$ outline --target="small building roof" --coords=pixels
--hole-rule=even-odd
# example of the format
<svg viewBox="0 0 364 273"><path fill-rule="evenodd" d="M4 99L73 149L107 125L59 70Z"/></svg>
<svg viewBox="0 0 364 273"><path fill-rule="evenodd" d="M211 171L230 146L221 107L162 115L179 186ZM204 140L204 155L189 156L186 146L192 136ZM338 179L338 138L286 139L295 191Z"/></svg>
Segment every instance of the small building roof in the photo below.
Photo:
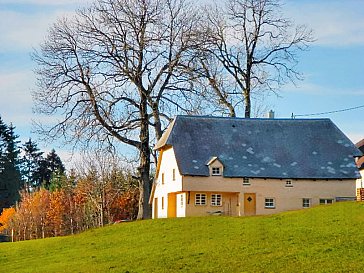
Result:
<svg viewBox="0 0 364 273"><path fill-rule="evenodd" d="M363 156L359 158L357 162L357 166L360 170L364 169L364 156ZM357 147L363 154L364 152L364 139L363 139L354 145Z"/></svg>
<svg viewBox="0 0 364 273"><path fill-rule="evenodd" d="M362 153L364 153L364 139L361 140L357 143L354 145L360 150L361 150Z"/></svg>
<svg viewBox="0 0 364 273"><path fill-rule="evenodd" d="M257 119L229 118L202 116L177 116L168 128L154 149L160 149L166 146L173 146L178 166L182 175L203 176L209 176L209 170L206 163L215 155L224 166L224 177L231 177L283 178L302 179L349 179L358 178L359 174L353 158L363 155L354 145L335 125L330 119Z"/></svg>

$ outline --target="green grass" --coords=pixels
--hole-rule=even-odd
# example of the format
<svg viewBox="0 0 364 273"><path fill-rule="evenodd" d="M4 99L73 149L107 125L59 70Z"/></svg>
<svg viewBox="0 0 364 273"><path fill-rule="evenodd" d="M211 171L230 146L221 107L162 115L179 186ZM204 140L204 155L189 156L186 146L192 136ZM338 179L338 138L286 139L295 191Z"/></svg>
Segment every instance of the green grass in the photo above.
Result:
<svg viewBox="0 0 364 273"><path fill-rule="evenodd" d="M237 218L216 216L199 218L167 219L153 220L118 224L103 228L91 230L79 235L21 242L0 244L0 272L351 272L364 272L364 204L349 202L268 216L246 217Z"/></svg>

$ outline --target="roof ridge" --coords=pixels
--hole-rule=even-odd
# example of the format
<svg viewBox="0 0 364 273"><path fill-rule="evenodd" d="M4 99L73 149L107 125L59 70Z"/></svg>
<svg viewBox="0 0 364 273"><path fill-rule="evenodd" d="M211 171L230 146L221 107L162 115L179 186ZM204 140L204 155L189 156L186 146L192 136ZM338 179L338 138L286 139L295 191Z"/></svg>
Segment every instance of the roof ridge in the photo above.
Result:
<svg viewBox="0 0 364 273"><path fill-rule="evenodd" d="M300 119L294 118L255 118L235 117L228 117L222 116L202 115L176 115L175 118L199 118L218 119L226 119L235 120L233 119L240 120L273 120L271 121L277 120L275 121L283 120L302 121L306 121L325 120L332 120L329 118L298 118Z"/></svg>

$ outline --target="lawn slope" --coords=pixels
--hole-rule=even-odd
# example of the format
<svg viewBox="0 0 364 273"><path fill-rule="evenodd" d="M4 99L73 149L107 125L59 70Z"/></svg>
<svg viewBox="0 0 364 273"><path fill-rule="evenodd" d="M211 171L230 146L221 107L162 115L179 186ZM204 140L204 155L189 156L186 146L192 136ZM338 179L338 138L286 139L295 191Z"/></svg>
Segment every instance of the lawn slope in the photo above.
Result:
<svg viewBox="0 0 364 273"><path fill-rule="evenodd" d="M89 231L80 235L22 242L0 244L0 272L362 272L364 268L364 204L349 202L268 216L246 217L237 218L216 216L200 218L166 219L124 223Z"/></svg>

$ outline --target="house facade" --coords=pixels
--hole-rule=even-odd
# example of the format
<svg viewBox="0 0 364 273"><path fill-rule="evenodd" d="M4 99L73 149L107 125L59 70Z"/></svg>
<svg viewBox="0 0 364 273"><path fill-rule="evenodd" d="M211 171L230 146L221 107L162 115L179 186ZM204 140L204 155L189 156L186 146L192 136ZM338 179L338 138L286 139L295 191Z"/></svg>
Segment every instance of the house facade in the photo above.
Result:
<svg viewBox="0 0 364 273"><path fill-rule="evenodd" d="M328 119L303 120L291 119L250 119L185 116L177 116L169 126L155 148L160 153L150 201L153 209L153 218L200 216L219 214L235 216L261 215L293 210L355 198L355 182L359 175L353 158L360 156L360 152L348 138Z"/></svg>

